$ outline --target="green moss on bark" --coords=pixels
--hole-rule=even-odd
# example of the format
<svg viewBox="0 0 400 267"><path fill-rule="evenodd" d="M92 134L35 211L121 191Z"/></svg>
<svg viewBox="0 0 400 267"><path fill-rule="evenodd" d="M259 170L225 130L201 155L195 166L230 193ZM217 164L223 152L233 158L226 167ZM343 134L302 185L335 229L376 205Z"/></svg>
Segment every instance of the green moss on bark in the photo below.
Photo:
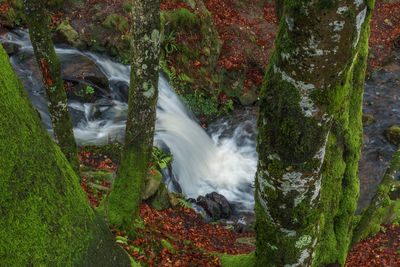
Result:
<svg viewBox="0 0 400 267"><path fill-rule="evenodd" d="M0 151L5 152L0 154L0 234L1 238L0 247L1 265L11 266L130 266L129 256L119 247L115 243L111 234L102 219L95 214L79 184L77 176L60 150L54 143L49 135L42 125L35 111L30 103L27 95L11 66L4 50L0 45L0 98L0 108L2 115L0 119Z"/></svg>

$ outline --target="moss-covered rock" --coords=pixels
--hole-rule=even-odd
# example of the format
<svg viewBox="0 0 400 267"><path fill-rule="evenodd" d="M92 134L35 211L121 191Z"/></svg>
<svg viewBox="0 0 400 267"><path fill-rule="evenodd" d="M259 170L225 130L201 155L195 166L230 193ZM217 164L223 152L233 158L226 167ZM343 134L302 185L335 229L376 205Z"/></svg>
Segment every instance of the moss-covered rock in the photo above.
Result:
<svg viewBox="0 0 400 267"><path fill-rule="evenodd" d="M376 119L372 116L374 115L368 114L363 114L362 117L362 122L364 127L367 127L376 122Z"/></svg>
<svg viewBox="0 0 400 267"><path fill-rule="evenodd" d="M248 90L250 91L247 91L239 97L240 103L245 106L254 104L257 100L258 99L258 95L252 90Z"/></svg>
<svg viewBox="0 0 400 267"><path fill-rule="evenodd" d="M396 125L392 125L392 126L388 128L385 132L385 136L388 141L392 144L396 146L399 146L400 144L400 127Z"/></svg>
<svg viewBox="0 0 400 267"><path fill-rule="evenodd" d="M71 45L77 48L81 49L85 48L85 43L81 40L79 35L77 31L71 26L68 20L65 20L57 26L55 30L55 34L56 34L54 38L55 42L62 43L66 43Z"/></svg>
<svg viewBox="0 0 400 267"><path fill-rule="evenodd" d="M151 206L157 210L159 210L166 209L171 207L169 194L168 191L167 186L162 182L159 188L159 189L151 201Z"/></svg>
<svg viewBox="0 0 400 267"><path fill-rule="evenodd" d="M145 184L144 190L141 196L141 198L142 200L146 200L153 196L158 190L160 188L162 177L161 173L157 170L153 170L154 174L148 175L146 179Z"/></svg>

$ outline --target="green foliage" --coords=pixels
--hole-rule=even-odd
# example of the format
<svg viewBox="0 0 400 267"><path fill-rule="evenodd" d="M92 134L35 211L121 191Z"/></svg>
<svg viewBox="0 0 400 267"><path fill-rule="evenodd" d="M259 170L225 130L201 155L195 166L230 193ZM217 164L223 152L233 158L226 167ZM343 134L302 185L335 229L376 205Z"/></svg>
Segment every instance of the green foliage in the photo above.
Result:
<svg viewBox="0 0 400 267"><path fill-rule="evenodd" d="M191 208L193 208L192 203L187 201L183 198L177 198L178 201L180 206L186 209L187 208L193 209Z"/></svg>
<svg viewBox="0 0 400 267"><path fill-rule="evenodd" d="M193 83L194 81L193 79L184 73L180 73L178 76L178 80L182 82L184 82Z"/></svg>
<svg viewBox="0 0 400 267"><path fill-rule="evenodd" d="M88 95L93 95L94 93L94 88L91 86L87 85L86 88L85 93Z"/></svg>
<svg viewBox="0 0 400 267"><path fill-rule="evenodd" d="M175 51L179 50L176 44L175 32L173 31L171 31L164 39L163 46L162 46L165 52L165 56L167 57Z"/></svg>
<svg viewBox="0 0 400 267"><path fill-rule="evenodd" d="M126 236L116 236L116 243L124 245L128 245L128 237Z"/></svg>
<svg viewBox="0 0 400 267"><path fill-rule="evenodd" d="M171 161L172 163L172 155L168 155L166 154L160 149L154 146L153 147L152 154L153 162L154 162L162 169L166 168Z"/></svg>
<svg viewBox="0 0 400 267"><path fill-rule="evenodd" d="M207 116L215 116L219 114L218 105L216 97L209 98L202 92L195 90L193 94L192 93L186 94L183 100L188 107L196 114L203 114Z"/></svg>

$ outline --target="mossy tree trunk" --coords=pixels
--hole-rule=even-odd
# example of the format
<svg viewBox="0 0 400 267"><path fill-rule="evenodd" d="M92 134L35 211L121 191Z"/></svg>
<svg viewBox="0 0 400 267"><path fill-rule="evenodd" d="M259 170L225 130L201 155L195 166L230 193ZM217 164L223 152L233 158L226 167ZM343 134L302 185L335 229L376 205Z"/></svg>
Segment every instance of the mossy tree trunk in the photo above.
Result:
<svg viewBox="0 0 400 267"><path fill-rule="evenodd" d="M75 171L79 171L79 164L76 145L73 132L73 126L69 115L67 98L61 73L61 69L59 60L55 52L48 27L48 17L46 13L43 0L23 0L23 7L27 24L29 29L29 33L37 63L42 73L43 79L46 89L46 95L48 103L48 108L53 127L55 139L63 152L66 156Z"/></svg>
<svg viewBox="0 0 400 267"><path fill-rule="evenodd" d="M344 1L302 0L297 1L285 0L282 6L282 15L276 41L276 47L268 67L260 97L258 148L259 158L256 180L255 204L257 241L256 258L256 266L322 266L335 263L343 265L349 249L353 227L353 218L359 193L359 181L357 175L362 139L362 99L367 55L368 51L369 21L374 3L374 0L348 0Z"/></svg>
<svg viewBox="0 0 400 267"><path fill-rule="evenodd" d="M158 94L159 61L160 43L160 0L132 0L132 55L130 84L128 108L128 114L125 137L125 145L121 157L117 172L116 178L111 190L107 205L107 216L110 223L116 225L124 227L126 229L131 229L134 220L137 218L140 204L140 195L143 189L145 179L148 173L149 162L152 150L155 125L156 111L156 106Z"/></svg>
<svg viewBox="0 0 400 267"><path fill-rule="evenodd" d="M86 195L79 185L78 178L62 152L56 145L42 125L22 85L9 62L8 57L0 44L0 113L0 182L0 261L2 266L131 266L129 256L116 244L112 235L105 224L103 218L98 217L88 202Z"/></svg>

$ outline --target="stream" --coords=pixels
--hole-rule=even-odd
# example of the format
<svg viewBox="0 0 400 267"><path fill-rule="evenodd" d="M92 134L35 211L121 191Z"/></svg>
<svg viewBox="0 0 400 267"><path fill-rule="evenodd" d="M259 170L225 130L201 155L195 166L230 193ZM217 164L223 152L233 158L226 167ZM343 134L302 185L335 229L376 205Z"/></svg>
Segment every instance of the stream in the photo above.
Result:
<svg viewBox="0 0 400 267"><path fill-rule="evenodd" d="M229 202L234 204L236 211L245 212L252 212L254 204L254 197L253 178L257 167L256 138L256 116L251 111L243 110L228 118L222 118L210 124L207 132L200 126L195 117L184 105L169 84L166 78L160 75L159 80L159 95L157 105L156 128L154 144L164 150L168 151L173 155L172 168L172 177L164 177L170 190L175 191L181 191L189 198L194 198L212 192L216 192L226 197ZM56 46L56 52L60 60L63 71L62 75L65 80L76 80L81 76L76 74L76 68L83 69L87 75L97 79L86 78L83 82L95 87L89 80L102 80L102 74L107 79L109 88L101 90L94 103L84 102L69 98L69 108L74 127L74 134L78 144L104 144L114 141L123 141L126 121L130 67L119 63L108 56L87 52L82 52L70 47ZM33 106L39 111L44 127L52 134L51 121L48 112L44 86L42 85L40 73L35 61L32 48L27 31L18 30L1 36L0 41L19 45L19 53L10 57L10 61L27 91Z"/></svg>
<svg viewBox="0 0 400 267"><path fill-rule="evenodd" d="M207 132L202 128L195 117L184 105L169 84L166 78L160 75L159 82L159 96L157 108L156 130L154 144L173 155L172 175L164 175L169 189L173 191L182 191L188 198L194 198L214 191L226 197L235 207L236 211L252 213L254 204L254 176L257 166L256 137L257 130L256 123L257 110L253 108L236 109L231 117L223 117L208 125ZM130 67L124 65L107 56L88 52L82 52L68 46L56 46L56 52L60 59L63 70L63 78L96 87L96 83L79 78L75 69L83 69L99 80L105 80L107 84L97 93L95 102L87 102L69 98L69 108L74 127L75 138L78 144L104 144L115 141L123 141L126 119L128 90ZM395 150L394 146L390 145L383 136L384 130L394 124L400 124L400 97L399 93L400 83L400 70L399 57L394 63L390 64L383 70L373 74L371 79L366 81L365 86L363 112L374 116L377 121L370 126L364 128L364 143L359 166L360 192L358 211L370 201ZM20 51L10 57L11 62L29 95L31 102L40 114L44 127L52 134L51 122L48 113L44 90L35 60L27 31L19 30L0 36L1 43L17 44Z"/></svg>

